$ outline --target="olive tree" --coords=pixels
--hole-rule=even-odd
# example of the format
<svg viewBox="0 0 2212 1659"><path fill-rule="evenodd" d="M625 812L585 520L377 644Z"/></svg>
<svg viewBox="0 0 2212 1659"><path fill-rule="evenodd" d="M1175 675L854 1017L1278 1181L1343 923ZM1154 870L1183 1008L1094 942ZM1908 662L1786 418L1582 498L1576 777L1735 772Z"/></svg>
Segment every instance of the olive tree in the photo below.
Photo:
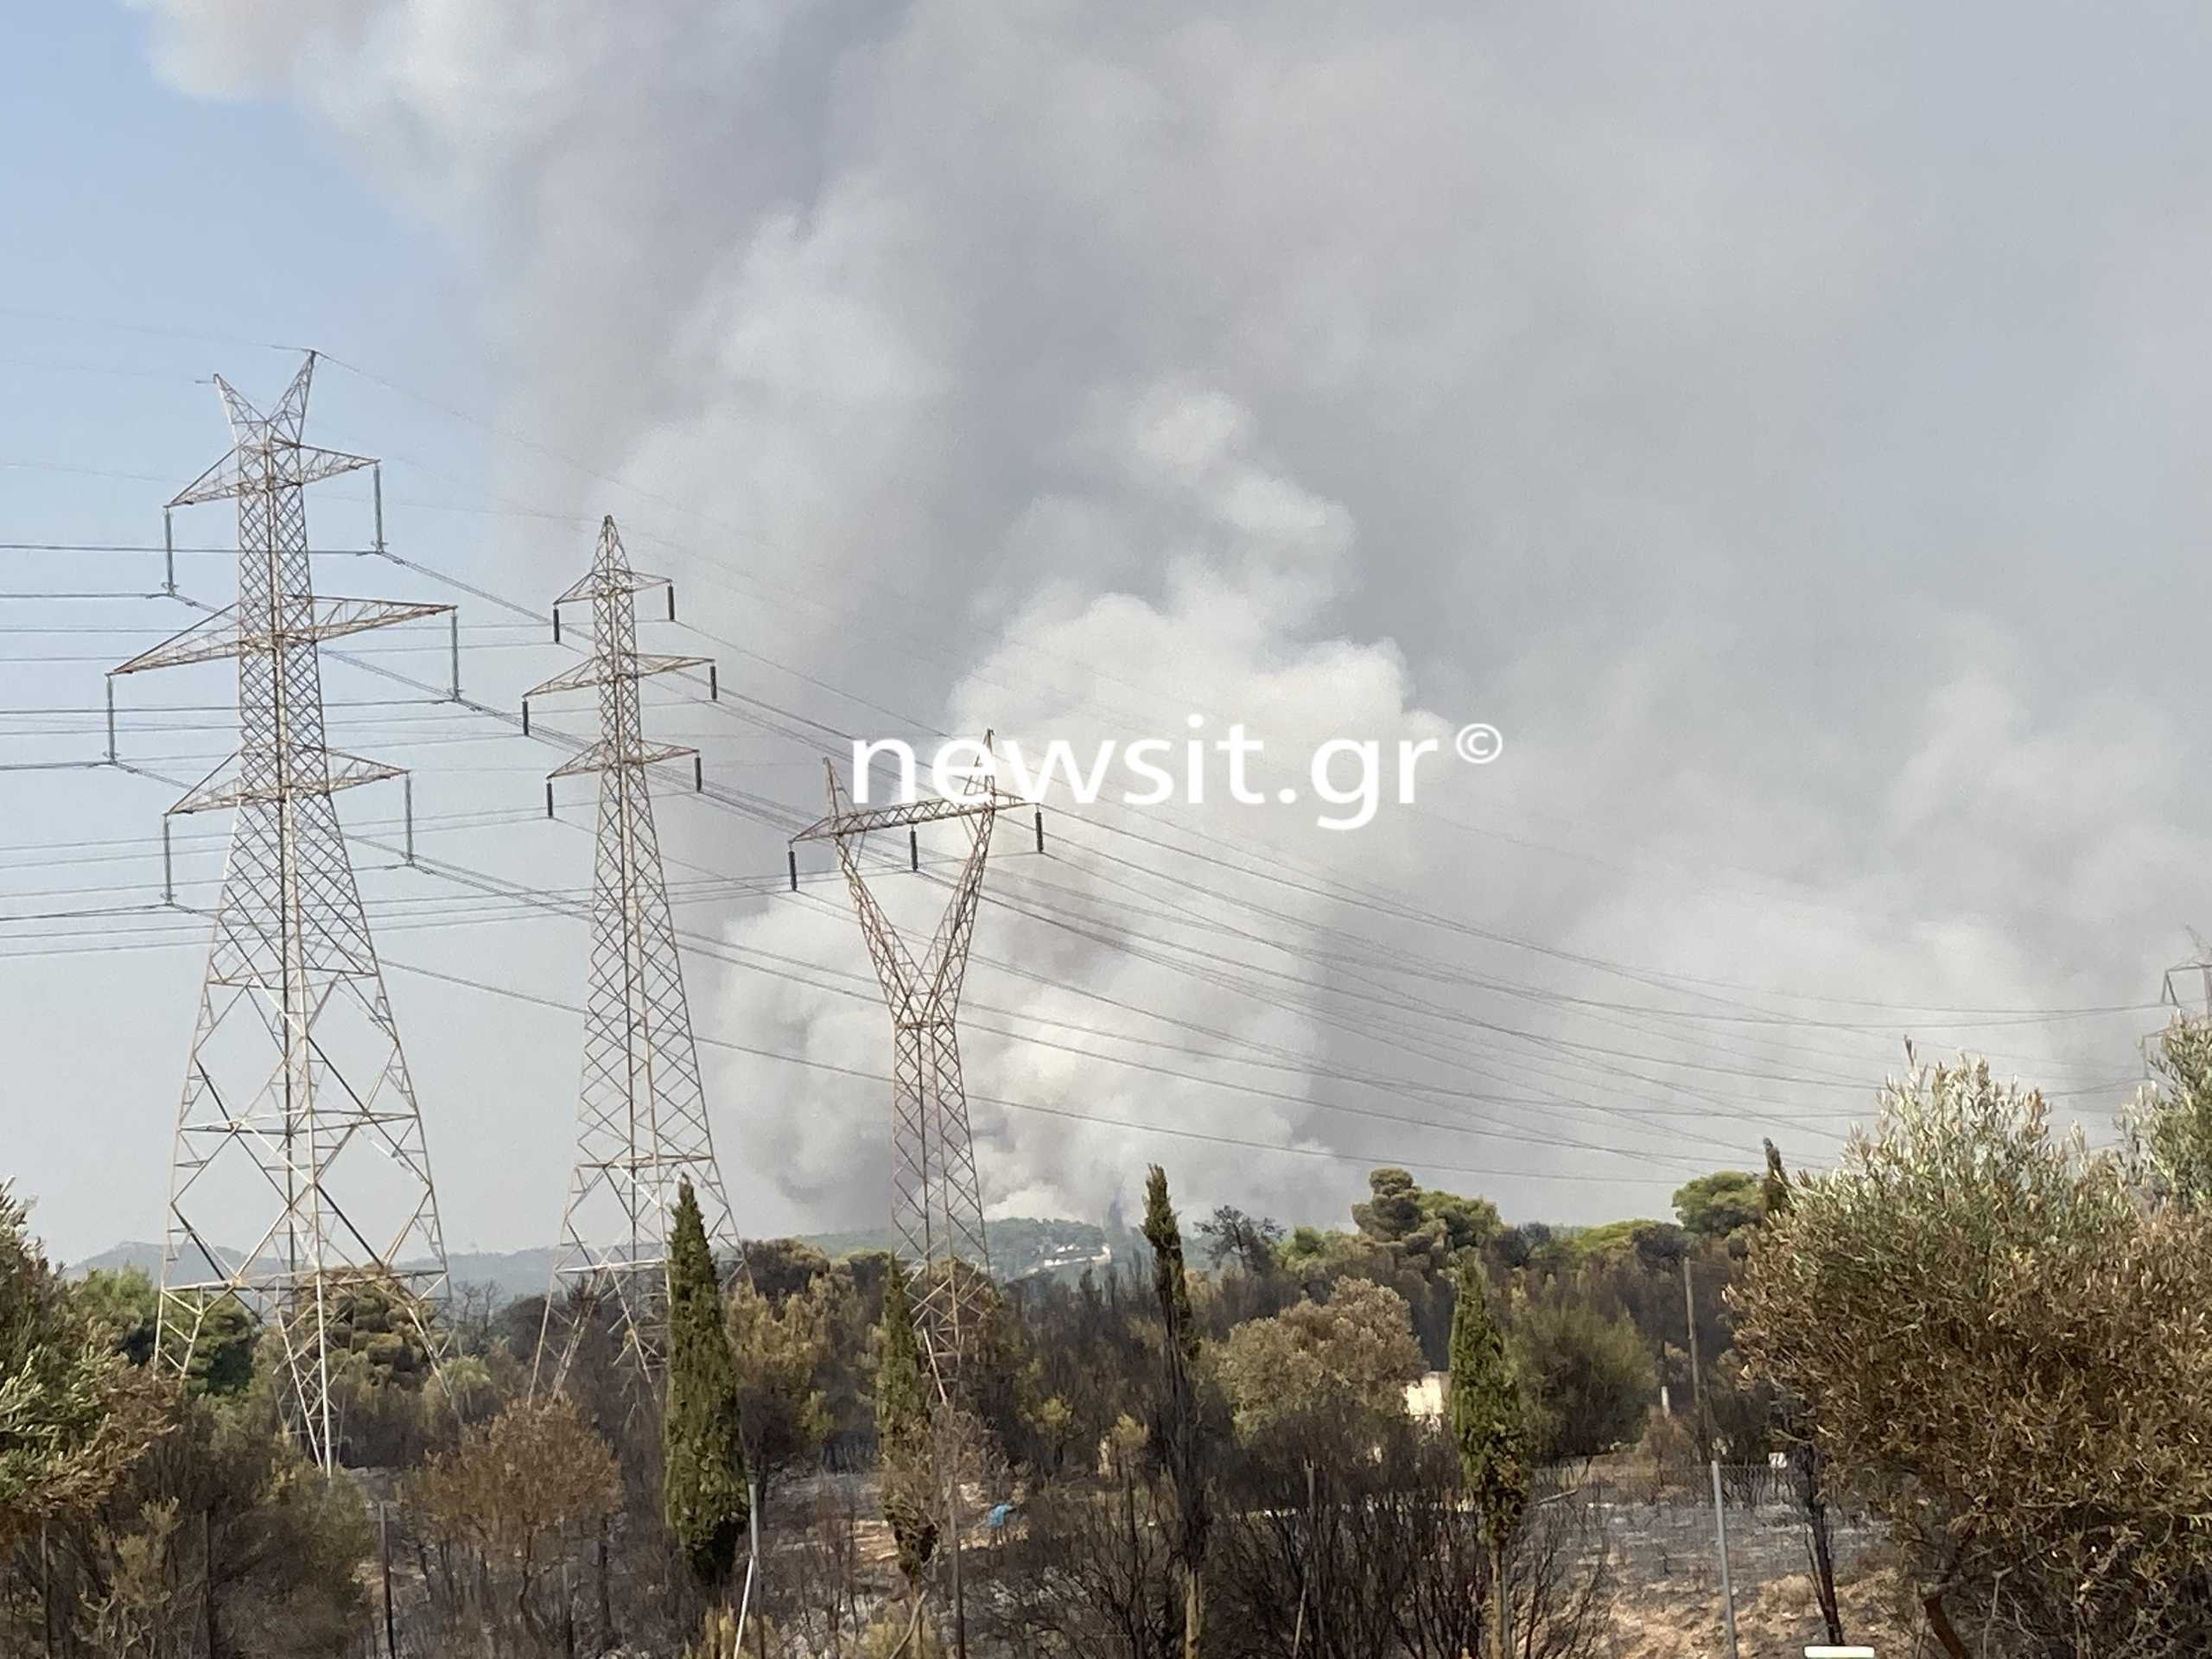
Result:
<svg viewBox="0 0 2212 1659"><path fill-rule="evenodd" d="M2154 1081L2145 1085L2122 1120L2131 1176L2153 1202L2199 1210L2212 1208L2212 1021L2178 1014L2164 1033L2152 1061Z"/></svg>
<svg viewBox="0 0 2212 1659"><path fill-rule="evenodd" d="M1793 1183L1787 1210L1767 1218L1736 1295L1738 1346L1755 1371L1798 1401L1834 1478L1885 1516L1916 1576L1933 1633L1955 1659L1977 1636L2006 1654L2108 1659L2202 1651L2212 1626L2212 1220L2184 1209L2143 1205L2118 1160L2053 1133L2040 1096L1994 1080L1985 1062L1917 1068L1884 1091L1876 1127L1854 1135L1837 1170Z"/></svg>
<svg viewBox="0 0 2212 1659"><path fill-rule="evenodd" d="M28 1207L0 1185L0 1548L48 1520L95 1506L161 1432L157 1392L115 1347L111 1331L85 1316L28 1230Z"/></svg>
<svg viewBox="0 0 2212 1659"><path fill-rule="evenodd" d="M1405 1415L1404 1387L1422 1374L1422 1357L1405 1299L1394 1291L1363 1280L1344 1280L1326 1303L1300 1302L1276 1317L1242 1324L1221 1347L1219 1373L1240 1437L1262 1436L1316 1415L1327 1416L1350 1427L1380 1427Z"/></svg>

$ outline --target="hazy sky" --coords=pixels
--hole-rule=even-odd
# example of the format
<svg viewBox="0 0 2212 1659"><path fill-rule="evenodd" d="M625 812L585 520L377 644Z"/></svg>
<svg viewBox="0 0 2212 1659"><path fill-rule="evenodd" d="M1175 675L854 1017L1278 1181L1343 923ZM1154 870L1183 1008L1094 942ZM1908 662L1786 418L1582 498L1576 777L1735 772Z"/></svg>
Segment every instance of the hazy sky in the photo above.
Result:
<svg viewBox="0 0 2212 1659"><path fill-rule="evenodd" d="M1310 806L1056 807L1046 858L1002 835L968 1001L967 1060L993 1210L1100 1216L1160 1160L1189 1199L1337 1217L1374 1160L1560 1220L1657 1211L1691 1169L1755 1160L1762 1133L1819 1164L1903 1049L1977 1046L2098 1128L2130 1085L2160 980L2207 912L2200 722L2206 293L2212 290L2212 21L2199 7L850 4L556 0L143 0L130 10L51 7L0 72L10 234L0 246L0 526L14 542L157 540L160 502L223 448L209 369L273 394L302 344L328 350L313 424L324 442L383 454L394 545L435 569L535 608L582 571L599 513L617 514L638 563L678 577L684 620L647 648L715 652L740 705L655 709L655 734L702 744L717 785L793 815L814 811L830 734L1175 737L1242 721L1281 755L1326 739L1440 736L1478 719L1507 735L1496 765L1434 764L1418 800L1353 833L1315 830ZM568 889L587 876L588 791L534 819L552 752L364 673L333 671L334 716L334 741L411 765L431 870L387 870L395 798L349 803L455 1248L547 1242L563 1187L579 1033L569 1015L422 976L423 968L574 1002L583 944L574 923L487 902L454 871ZM65 1254L155 1233L205 924L158 914L47 918L158 899L160 781L91 770L0 774L0 1008L12 1050L7 1164ZM677 791L660 808L705 1032L715 1131L742 1230L864 1223L885 1192L885 1028L852 920L828 885L778 897L783 830ZM182 620L166 601L5 601L9 762L97 756L101 669ZM127 747L167 775L224 747L221 675L128 688ZM470 689L500 706L569 658L494 601L464 596ZM9 592L158 587L157 560L7 552ZM359 546L365 508L349 481L312 508L319 543ZM321 586L420 593L435 583L334 556ZM182 897L212 901L221 842L195 820ZM391 666L438 679L435 633L388 640ZM885 877L905 917L925 926L941 887ZM225 559L191 555L187 585L222 603Z"/></svg>

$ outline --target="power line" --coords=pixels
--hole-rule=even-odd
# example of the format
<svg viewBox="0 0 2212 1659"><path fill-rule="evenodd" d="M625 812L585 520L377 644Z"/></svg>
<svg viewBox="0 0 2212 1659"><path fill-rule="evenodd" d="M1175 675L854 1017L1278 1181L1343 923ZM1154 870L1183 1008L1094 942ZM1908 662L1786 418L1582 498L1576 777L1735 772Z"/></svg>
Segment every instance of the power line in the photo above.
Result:
<svg viewBox="0 0 2212 1659"><path fill-rule="evenodd" d="M1405 1162L1427 1171L1493 1179L1501 1175L1513 1179L1611 1185L1666 1185L1656 1178L1643 1176L1611 1177L1583 1172L1502 1170L1494 1166L1471 1166L1407 1157L1402 1154L1356 1153L1287 1144L1140 1122L975 1093L971 1100L1007 1110L1046 1116L1087 1125L1199 1141L1286 1155L1314 1158L1372 1167ZM885 1085L893 1082L889 1076L814 1058L701 1033L696 1039L702 1046ZM559 1000L445 971L386 958L388 969L575 1016L584 1010Z"/></svg>
<svg viewBox="0 0 2212 1659"><path fill-rule="evenodd" d="M1801 1020L1778 1011L1750 1009L1749 1005L1737 1005L1745 1011L1735 1015L1702 1010L1657 1008L1594 998L1581 997L1480 976L1461 970L1447 976L1440 969L1434 982L1510 995L1519 995L1585 1018L1607 1020L1625 1025L1636 1020L1666 1020L1690 1022L1734 1023L1783 1029L1794 1024L1850 1031L1869 1030L1868 1026L1849 1022ZM1563 963L1576 965L1584 969L1619 975L1675 995L1696 994L1690 988L1741 990L1789 1000L1923 1014L1931 1011L1894 1005L1855 1001L1850 999L1821 998L1750 986L1729 986L1721 982L1697 980L1687 976L1666 975L1548 948L1536 942L1509 939L1501 934L1475 931L1471 936L1510 948L1540 951ZM1274 870L1257 870L1246 867L1236 869L1242 879L1274 881L1333 905L1356 905L1395 924L1421 920L1435 925L1450 925L1449 919L1414 913L1394 896L1385 899L1370 891L1362 898L1357 888L1332 877L1323 879L1318 885L1293 881L1282 871L1296 868L1296 861L1287 861ZM798 742L819 744L807 735L807 729L845 738L833 728L762 700L749 699L751 715L736 709L725 709L725 718L747 719L772 735ZM737 791L710 797L718 806L759 823L787 827L792 814L777 804ZM1992 1024L2017 1020L2023 1023L2095 1016L2124 1011L2118 1007L2066 1010L1934 1010L1988 1019ZM909 718L841 690L810 675L749 652L747 655L804 682L895 719ZM534 615L530 610L472 585L437 575L436 578L525 615ZM1341 964L1347 969L1407 975L1407 968L1384 962L1359 962L1356 957ZM1796 1082L1783 1073L1745 1068L1728 1068L1728 1074L1769 1081ZM1668 1057L1637 1054L1632 1051L1610 1051L1613 1054L1644 1064L1670 1067L1681 1063ZM1293 920L1312 939L1332 938L1332 931L1311 918L1297 918ZM1160 880L1165 874L1155 867L1122 860L1126 868L1148 880ZM1154 838L1152 844L1173 856L1203 859L1205 855ZM1421 1009L1414 1011L1419 1017L1447 1020L1457 1017L1453 1011ZM1269 906L1254 906L1244 898L1229 899L1216 893L1222 901L1243 904L1262 913L1274 913ZM1814 1086L1858 1086L1845 1080L1806 1079ZM1347 994L1337 987L1318 986L1312 994L1344 997ZM1514 1039L1534 1042L1558 1040L1530 1033L1516 1033ZM678 547L685 557L702 562L706 556ZM405 561L394 560L418 571L429 574L429 567ZM1332 961L1331 953L1319 950L1312 953L1318 961ZM1101 827L1124 834L1135 833L1100 821ZM546 454L572 465L579 464L549 449ZM1184 833L1211 841L1202 831L1186 829ZM405 396L416 396L387 382L379 382ZM1220 868L1236 868L1217 859L1213 861ZM1679 1090L1680 1085L1669 1081L1659 1086ZM1107 859L1113 855L1096 849L1092 855ZM1595 1055L1573 1063L1589 1065ZM459 410L448 410L459 418L472 419ZM608 484L621 484L621 480L607 479ZM703 637L720 639L700 629ZM1725 999L1714 998L1716 1003L1725 1006Z"/></svg>

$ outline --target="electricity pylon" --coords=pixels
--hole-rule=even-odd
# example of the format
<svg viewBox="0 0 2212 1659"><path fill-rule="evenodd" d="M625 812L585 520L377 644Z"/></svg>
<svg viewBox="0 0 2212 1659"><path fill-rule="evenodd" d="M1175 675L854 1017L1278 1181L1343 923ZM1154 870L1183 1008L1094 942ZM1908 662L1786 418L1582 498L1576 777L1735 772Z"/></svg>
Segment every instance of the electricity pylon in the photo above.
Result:
<svg viewBox="0 0 2212 1659"><path fill-rule="evenodd" d="M956 1018L994 825L1001 807L1020 804L982 776L971 776L966 794L874 808L853 805L827 762L829 812L791 841L830 841L837 855L893 1022L892 1212L905 1262L916 1279L913 1316L941 1395L951 1397L988 1294L988 1255L981 1192L959 1055ZM919 868L916 826L949 820L963 823L969 839L948 904L924 955L916 959L870 890L860 861L866 836L873 830L907 828L911 863Z"/></svg>
<svg viewBox="0 0 2212 1659"><path fill-rule="evenodd" d="M694 1185L710 1246L721 1256L738 1244L713 1146L652 813L647 769L690 756L699 783L697 750L646 741L642 732L639 681L652 676L702 666L714 671L707 658L644 654L636 650L635 594L657 588L674 588L666 578L632 571L613 519L604 518L591 571L555 601L555 638L559 638L559 606L589 601L593 614L594 654L526 693L527 699L595 686L599 695L601 736L548 776L548 815L555 779L592 772L600 774L588 988L575 1154L537 1361L559 1343L553 1387L561 1387L583 1333L611 1297L624 1352L648 1379L663 1360L668 1233L680 1179Z"/></svg>
<svg viewBox="0 0 2212 1659"><path fill-rule="evenodd" d="M2212 947L2191 934L2197 948L2193 958L2169 968L2164 974L2158 1005L2162 1011L2170 1011L2167 1024L2139 1037L2138 1045L2143 1058L2145 1082L2156 1082L2165 1041L2175 1019L2212 1020Z"/></svg>
<svg viewBox="0 0 2212 1659"><path fill-rule="evenodd" d="M338 1460L330 1349L358 1294L395 1295L427 1348L435 1350L435 1314L447 1287L446 1261L421 1117L333 798L339 791L401 775L399 768L333 751L325 745L319 642L451 611L451 607L315 595L305 521L304 486L376 462L306 444L302 436L315 359L310 353L274 410L265 416L218 376L233 441L230 452L168 503L170 509L227 499L238 503L238 602L110 671L114 675L230 658L238 660L239 749L168 810L173 814L233 809L233 828L176 1125L162 1271L158 1346L168 1364L187 1363L210 1310L234 1298L278 1333L287 1371L287 1421L307 1456L327 1471Z"/></svg>

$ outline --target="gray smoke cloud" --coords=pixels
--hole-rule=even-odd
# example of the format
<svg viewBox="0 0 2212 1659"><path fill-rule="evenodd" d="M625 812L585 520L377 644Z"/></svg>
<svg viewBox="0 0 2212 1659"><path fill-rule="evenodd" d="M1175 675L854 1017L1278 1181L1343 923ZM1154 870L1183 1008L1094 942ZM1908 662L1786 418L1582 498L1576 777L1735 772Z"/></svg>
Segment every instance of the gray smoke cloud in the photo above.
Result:
<svg viewBox="0 0 2212 1659"><path fill-rule="evenodd" d="M1689 1166L1750 1160L1764 1132L1819 1163L1907 1035L1986 1047L2094 1119L2119 1097L2146 1015L2031 1020L1951 1013L2148 1002L2203 897L2205 788L2191 770L2205 292L2212 252L2190 165L2206 143L2207 21L2185 8L2145 10L2133 35L2063 8L1446 6L589 3L571 0L142 0L167 77L204 95L291 98L484 270L511 423L621 480L614 490L519 448L501 460L503 493L625 518L636 555L692 579L688 603L780 666L724 664L760 696L866 735L1172 736L1242 720L1285 754L1328 736L1440 738L1478 718L1508 734L1497 765L1433 764L1419 806L1332 835L1301 808L1057 810L1052 859L1004 858L978 939L967 1058L977 1096L1245 1141L1405 1161L1526 1216L1652 1212ZM1313 1217L1341 1210L1356 1165L977 1104L993 1210L1098 1214L1159 1158L1186 1192ZM719 1052L716 1116L740 1207L770 1225L862 1219L881 1208L882 1101L866 1083ZM874 1071L888 1061L881 1007L802 977L699 963L693 995L714 1030L753 1046ZM729 922L734 949L864 973L851 918L817 888ZM755 787L810 811L820 785L798 764ZM942 890L910 881L896 902L922 928ZM487 1173L467 1201L531 1224ZM1365 894L1487 931L1392 917Z"/></svg>

